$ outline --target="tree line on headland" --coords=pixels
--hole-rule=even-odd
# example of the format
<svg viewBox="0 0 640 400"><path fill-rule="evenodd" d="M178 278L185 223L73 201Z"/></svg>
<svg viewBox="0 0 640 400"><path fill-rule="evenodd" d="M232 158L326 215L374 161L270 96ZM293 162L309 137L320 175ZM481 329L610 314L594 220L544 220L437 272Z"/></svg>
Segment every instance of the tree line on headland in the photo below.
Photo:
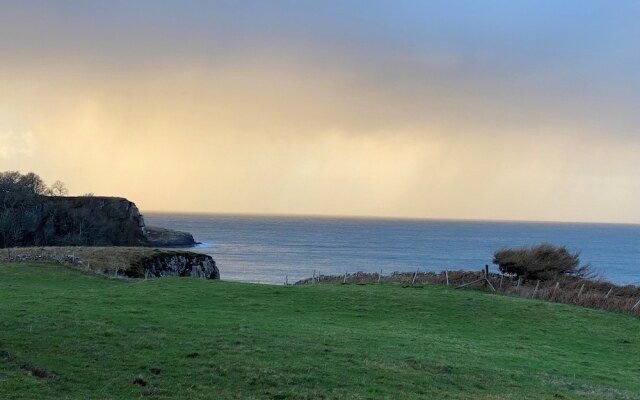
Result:
<svg viewBox="0 0 640 400"><path fill-rule="evenodd" d="M67 197L68 191L62 181L56 181L50 187L36 174L32 172L25 174L15 171L0 172L0 247L43 246L137 246L145 244L144 223L135 205L125 199L109 197L97 197L90 195L75 197Z"/></svg>

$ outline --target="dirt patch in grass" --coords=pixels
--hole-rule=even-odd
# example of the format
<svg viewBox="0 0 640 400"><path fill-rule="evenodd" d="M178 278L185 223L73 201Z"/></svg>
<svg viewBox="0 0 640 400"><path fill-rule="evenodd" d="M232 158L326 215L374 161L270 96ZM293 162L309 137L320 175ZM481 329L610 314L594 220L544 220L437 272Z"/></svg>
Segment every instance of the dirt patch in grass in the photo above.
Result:
<svg viewBox="0 0 640 400"><path fill-rule="evenodd" d="M142 376L138 376L133 382L134 385L138 385L139 386L144 387L148 385L148 383Z"/></svg>
<svg viewBox="0 0 640 400"><path fill-rule="evenodd" d="M25 363L20 365L20 368L27 371L33 375L39 378L50 378L54 377L54 373L50 371L31 363Z"/></svg>
<svg viewBox="0 0 640 400"><path fill-rule="evenodd" d="M0 350L0 357L6 361L28 372L33 376L44 379L51 378L55 376L53 372L34 364L30 363L20 363L15 355L5 350Z"/></svg>

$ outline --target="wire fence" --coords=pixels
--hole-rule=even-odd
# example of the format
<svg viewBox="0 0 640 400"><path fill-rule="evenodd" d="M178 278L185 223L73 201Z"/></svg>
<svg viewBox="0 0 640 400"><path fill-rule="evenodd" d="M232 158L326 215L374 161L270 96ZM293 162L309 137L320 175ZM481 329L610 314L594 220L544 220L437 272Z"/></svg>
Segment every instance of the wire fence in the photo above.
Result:
<svg viewBox="0 0 640 400"><path fill-rule="evenodd" d="M588 280L565 276L560 277L555 280L528 280L498 273L490 273L486 267L480 271L446 270L439 272L417 270L413 272L395 272L385 275L383 269L379 272L365 272L345 273L341 275L323 275L314 269L311 277L295 282L285 275L282 284L287 285L340 284L384 284L417 285L433 284L446 286L457 289L472 289L489 291L507 295L537 299L560 303L577 305L590 308L619 312L640 316L640 287L633 285L619 286L603 280ZM110 262L110 270L105 270L94 263L85 260L71 248L53 249L31 249L31 251L12 251L8 249L0 253L0 262L21 262L32 261L52 262L83 270L98 270L116 278L119 274L119 267ZM234 281L253 283L269 283L260 280L230 279Z"/></svg>
<svg viewBox="0 0 640 400"><path fill-rule="evenodd" d="M554 280L526 280L512 276L496 273L490 273L486 270L478 271L446 270L439 272L423 272L418 269L414 272L395 272L385 275L382 271L374 273L357 272L340 275L323 275L316 272L312 277L293 283L297 285L328 284L379 284L424 285L430 284L447 286L456 289L472 289L489 291L507 295L530 298L560 303L577 305L585 307L625 313L640 316L640 287L632 285L620 286L604 281L587 280L564 276Z"/></svg>

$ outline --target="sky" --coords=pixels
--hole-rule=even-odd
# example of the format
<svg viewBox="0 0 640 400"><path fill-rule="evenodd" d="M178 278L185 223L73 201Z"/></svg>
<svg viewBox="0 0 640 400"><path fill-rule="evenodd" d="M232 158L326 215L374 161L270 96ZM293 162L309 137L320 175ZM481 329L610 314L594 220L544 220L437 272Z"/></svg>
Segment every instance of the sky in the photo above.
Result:
<svg viewBox="0 0 640 400"><path fill-rule="evenodd" d="M0 0L0 170L34 171L50 183L61 179L74 195L89 194L128 197L143 211L366 216L414 218L640 223L640 23L639 1L540 0L470 1L325 0L235 1L68 0L64 1Z"/></svg>

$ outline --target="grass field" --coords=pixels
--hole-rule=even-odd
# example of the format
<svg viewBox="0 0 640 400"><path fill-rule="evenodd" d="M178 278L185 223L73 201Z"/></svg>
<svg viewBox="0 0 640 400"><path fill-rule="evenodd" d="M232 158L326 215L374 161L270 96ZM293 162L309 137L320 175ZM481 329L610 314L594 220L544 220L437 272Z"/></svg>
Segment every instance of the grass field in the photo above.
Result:
<svg viewBox="0 0 640 400"><path fill-rule="evenodd" d="M640 320L633 317L576 307L471 291L457 291L438 286L404 287L393 285L323 285L286 287L174 278L140 281L110 280L48 264L0 264L0 399L417 399L640 399Z"/></svg>

